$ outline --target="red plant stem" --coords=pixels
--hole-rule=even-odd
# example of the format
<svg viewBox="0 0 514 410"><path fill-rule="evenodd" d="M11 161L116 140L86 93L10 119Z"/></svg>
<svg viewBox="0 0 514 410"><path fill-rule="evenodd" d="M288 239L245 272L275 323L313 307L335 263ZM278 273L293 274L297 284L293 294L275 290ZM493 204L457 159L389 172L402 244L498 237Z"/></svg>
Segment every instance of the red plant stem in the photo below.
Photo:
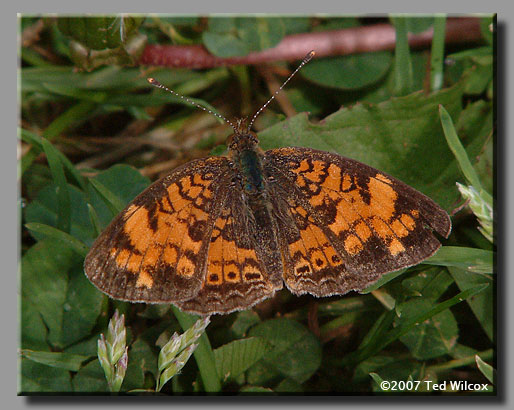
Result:
<svg viewBox="0 0 514 410"><path fill-rule="evenodd" d="M147 45L139 61L141 65L194 68L210 68L218 66L259 64L279 60L292 61L301 59L310 51L315 49L317 58L321 57L369 52L384 50L393 50L395 46L395 28L389 24L377 24L373 25L332 31L293 34L284 38L276 47L259 52L254 52L242 57L219 58L211 54L201 45L182 46L174 45ZM447 23L445 40L447 44L478 42L482 37L478 18L467 18L448 18ZM416 48L426 47L432 42L433 28L417 34L409 34L409 43L411 47Z"/></svg>

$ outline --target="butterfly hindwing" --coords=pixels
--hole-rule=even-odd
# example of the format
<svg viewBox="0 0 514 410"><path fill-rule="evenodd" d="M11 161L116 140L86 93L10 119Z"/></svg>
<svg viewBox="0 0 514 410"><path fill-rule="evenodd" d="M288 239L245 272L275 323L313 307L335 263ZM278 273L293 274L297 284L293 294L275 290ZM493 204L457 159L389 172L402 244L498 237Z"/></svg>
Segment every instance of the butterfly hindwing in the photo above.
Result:
<svg viewBox="0 0 514 410"><path fill-rule="evenodd" d="M272 296L274 292L283 287L282 274L273 266L280 261L279 255L270 255L265 245L270 246L259 242L259 236L262 231L259 227L259 223L248 210L251 205L244 202L241 186L235 185L228 187L223 196L218 198L223 204L219 213L215 220L206 257L206 275L204 284L195 297L177 304L181 309L199 314L222 313L227 313L248 308L264 299ZM273 232L272 226L267 226L268 231Z"/></svg>

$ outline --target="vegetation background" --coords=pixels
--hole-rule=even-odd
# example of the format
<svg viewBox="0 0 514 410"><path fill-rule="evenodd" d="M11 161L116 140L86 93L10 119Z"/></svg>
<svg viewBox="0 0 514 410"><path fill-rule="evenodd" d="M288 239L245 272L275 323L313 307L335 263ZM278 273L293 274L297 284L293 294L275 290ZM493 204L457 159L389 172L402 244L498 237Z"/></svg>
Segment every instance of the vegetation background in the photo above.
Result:
<svg viewBox="0 0 514 410"><path fill-rule="evenodd" d="M110 367L120 376L120 392L158 391L162 394L238 393L243 394L383 394L380 381L419 381L423 383L391 386L387 393L443 394L428 383L456 380L488 384L487 393L495 392L495 285L491 195L494 190L494 16L447 18L443 16L385 16L381 18L336 17L119 15L87 17L23 16L19 18L19 81L20 103L19 153L21 257L19 394L106 392L112 390L98 357L99 334L106 334L109 346L123 346ZM119 211L152 181L193 158L222 154L231 128L213 116L147 83L149 76L227 118L252 116L313 47L318 56L303 68L254 124L263 149L294 145L331 151L366 163L400 179L433 198L452 215L453 232L439 252L423 264L387 275L363 293L319 299L309 296L295 297L285 289L253 309L212 318L205 331L196 328L199 345L188 361L184 344L169 355L171 362L163 365L161 349L175 332L182 334L198 319L167 305L129 304L109 299L90 284L83 272L83 259L94 239ZM107 329L115 310L123 314L124 321ZM464 198L455 183L463 184Z"/></svg>

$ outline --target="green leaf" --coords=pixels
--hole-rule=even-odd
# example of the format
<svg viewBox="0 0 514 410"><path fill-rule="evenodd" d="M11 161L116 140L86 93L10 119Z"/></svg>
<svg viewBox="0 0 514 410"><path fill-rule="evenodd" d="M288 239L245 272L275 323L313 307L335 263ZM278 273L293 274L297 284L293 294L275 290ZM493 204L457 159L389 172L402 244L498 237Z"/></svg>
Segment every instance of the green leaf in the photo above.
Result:
<svg viewBox="0 0 514 410"><path fill-rule="evenodd" d="M249 329L253 326L260 322L260 318L256 312L252 310L242 311L237 313L237 317L233 324L232 323L231 329L235 337L241 338L246 336Z"/></svg>
<svg viewBox="0 0 514 410"><path fill-rule="evenodd" d="M66 156L59 151L54 152L66 170L69 174L81 188L85 188L85 183L84 179L76 169L74 165L66 158ZM18 130L21 135L21 139L27 143L32 145L31 152L41 152L43 149L43 139L39 136L35 134L23 129ZM24 156L22 159L22 175L27 168L31 164L24 164L23 161Z"/></svg>
<svg viewBox="0 0 514 410"><path fill-rule="evenodd" d="M267 379L273 374L284 377L290 378L298 383L302 383L312 376L321 364L321 345L318 339L301 324L284 318L278 318L259 323L250 330L249 335L253 337L259 337L265 340L272 346L272 350L266 353L259 363L266 369L266 373L259 375L259 368L252 367L249 371L248 381L253 384L263 384L257 381L263 378Z"/></svg>
<svg viewBox="0 0 514 410"><path fill-rule="evenodd" d="M343 364L350 363L355 361L359 362L369 357L378 352L391 343L408 332L418 324L427 320L441 312L462 301L483 291L488 285L481 285L466 290L451 298L432 307L428 310L418 314L408 320L402 321L401 325L395 328L385 335L381 336L380 340L374 339L373 343L362 344L358 351L343 358ZM394 311L389 311L386 316L389 320L385 322L392 322Z"/></svg>
<svg viewBox="0 0 514 410"><path fill-rule="evenodd" d="M47 158L52 175L57 187L57 205L58 209L57 218L57 227L65 233L68 233L70 228L71 201L62 164L59 159L56 149L51 145L47 139L43 138L42 141L42 146Z"/></svg>
<svg viewBox="0 0 514 410"><path fill-rule="evenodd" d="M77 374L73 378L73 391L77 393L105 393L109 391L104 372L97 359L95 359L79 370Z"/></svg>
<svg viewBox="0 0 514 410"><path fill-rule="evenodd" d="M425 260L423 263L427 264L461 268L474 273L493 273L494 252L476 248L445 246L439 249L438 252L431 257Z"/></svg>
<svg viewBox="0 0 514 410"><path fill-rule="evenodd" d="M354 90L364 88L380 81L387 73L390 68L392 61L392 56L390 52L384 51L368 53L320 59L314 59L300 71L304 77L317 84L324 86L347 90Z"/></svg>
<svg viewBox="0 0 514 410"><path fill-rule="evenodd" d="M203 42L206 48L213 54L219 57L243 56L251 52L264 50L276 46L282 39L285 33L285 28L284 24L280 18L256 17L210 17L208 30L202 33Z"/></svg>
<svg viewBox="0 0 514 410"><path fill-rule="evenodd" d="M467 300L467 302L484 331L492 342L494 339L494 321L491 319L494 317L495 295L492 276L486 275L474 274L455 267L450 267L449 271L461 291L469 289L479 285L489 285L484 291Z"/></svg>
<svg viewBox="0 0 514 410"><path fill-rule="evenodd" d="M88 247L83 243L79 240L68 234L62 231L51 226L39 223L33 222L25 225L25 227L31 231L36 232L50 238L67 243L69 247L76 251L80 255L85 257L88 251Z"/></svg>
<svg viewBox="0 0 514 410"><path fill-rule="evenodd" d="M230 378L233 379L240 375L260 359L270 348L264 339L257 337L251 337L251 338L236 340L222 346L214 351L217 371L220 376L225 380Z"/></svg>
<svg viewBox="0 0 514 410"><path fill-rule="evenodd" d="M63 231L55 231L48 227L57 229L58 209L58 199L57 186L52 183L39 191L35 199L25 207L24 214L27 225L36 240L41 240L46 237L52 237L71 244L76 251L81 255L84 251L82 243L89 243L94 236L94 230L90 223L85 196L84 192L71 185L68 185L68 190L70 197L71 211L70 218L71 224L69 233L72 238L68 237Z"/></svg>
<svg viewBox="0 0 514 410"><path fill-rule="evenodd" d="M62 341L65 345L69 345L82 339L90 335L97 322L97 320L102 311L103 303L105 295L97 290L90 282L84 273L82 262L70 271L70 279L68 285L65 303L64 304Z"/></svg>
<svg viewBox="0 0 514 410"><path fill-rule="evenodd" d="M21 271L22 297L27 298L38 311L48 329L48 339L51 344L57 347L62 346L64 306L68 289L68 272L74 264L80 261L76 253L59 242L48 239L39 242L26 252L21 261Z"/></svg>
<svg viewBox="0 0 514 410"><path fill-rule="evenodd" d="M406 271L406 269L402 269L397 271L388 273L382 276L378 281L359 292L359 293L363 294L367 294L372 292L381 287L392 280L401 275Z"/></svg>
<svg viewBox="0 0 514 410"><path fill-rule="evenodd" d="M490 365L482 360L479 355L475 355L476 363L479 369L482 373L489 381L490 383L494 384L495 374L494 368Z"/></svg>
<svg viewBox="0 0 514 410"><path fill-rule="evenodd" d="M91 179L90 182L91 185L94 189L102 198L105 202L111 211L114 216L116 215L124 209L126 204L119 198L117 194L107 188L100 182L94 179Z"/></svg>
<svg viewBox="0 0 514 410"><path fill-rule="evenodd" d="M59 352L50 352L34 351L27 349L22 349L20 352L22 357L47 366L78 372L83 362L90 358L89 356L78 355L74 354Z"/></svg>
<svg viewBox="0 0 514 410"><path fill-rule="evenodd" d="M50 347L47 342L48 332L42 317L39 312L39 307L33 304L31 298L24 295L21 296L20 328L20 344L22 348L36 350L50 350Z"/></svg>
<svg viewBox="0 0 514 410"><path fill-rule="evenodd" d="M49 366L26 359L21 359L21 375L19 382L18 393L24 394L33 393L63 393L72 391L70 371L63 369Z"/></svg>
<svg viewBox="0 0 514 410"><path fill-rule="evenodd" d="M434 33L432 42L431 57L430 86L431 91L435 91L439 90L443 87L444 77L444 61L445 41L446 15L438 15L434 17Z"/></svg>
<svg viewBox="0 0 514 410"><path fill-rule="evenodd" d="M419 324L407 333L399 338L409 349L414 357L419 360L426 360L435 358L449 353L454 347L458 337L458 330L457 323L453 315L449 310L446 310ZM433 307L433 300L421 297L423 298L413 298L401 305L402 316L396 321L399 327L403 323L409 322L412 318L424 313Z"/></svg>
<svg viewBox="0 0 514 410"><path fill-rule="evenodd" d="M443 127L448 144L455 156L458 162L460 168L466 178L467 182L471 185L474 186L477 191L482 192L482 187L480 181L475 171L472 166L467 154L456 133L451 117L442 105L439 108L441 118L441 122Z"/></svg>
<svg viewBox="0 0 514 410"><path fill-rule="evenodd" d="M157 361L157 357L148 342L139 338L133 343L132 343L129 349L129 360L126 375L122 387L123 391L129 391L144 386L145 374L150 373L156 375Z"/></svg>
<svg viewBox="0 0 514 410"><path fill-rule="evenodd" d="M66 35L81 43L86 47L97 50L101 50L109 48L116 48L124 44L128 38L134 34L143 21L145 17L129 16L121 13L119 17L104 16L90 17L61 17L57 19L58 28Z"/></svg>
<svg viewBox="0 0 514 410"><path fill-rule="evenodd" d="M413 73L408 40L408 33L407 22L410 20L400 16L393 17L392 15L391 20L395 28L396 37L395 56L395 88L395 95L401 96L406 95L414 91Z"/></svg>

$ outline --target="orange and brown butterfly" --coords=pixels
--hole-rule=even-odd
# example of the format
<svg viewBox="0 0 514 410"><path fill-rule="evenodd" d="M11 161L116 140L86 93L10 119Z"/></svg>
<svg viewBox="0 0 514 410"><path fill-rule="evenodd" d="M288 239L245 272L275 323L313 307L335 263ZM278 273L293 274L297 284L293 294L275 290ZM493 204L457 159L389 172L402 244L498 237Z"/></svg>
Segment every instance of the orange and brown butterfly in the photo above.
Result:
<svg viewBox="0 0 514 410"><path fill-rule="evenodd" d="M239 121L234 127L234 134L229 138L227 156L204 158L187 163L153 184L131 202L111 223L94 243L85 261L85 274L97 288L114 298L132 302L172 303L185 311L201 314L226 313L249 308L286 286L295 295L308 293L318 297L344 294L352 290L361 290L375 282L385 273L417 264L434 254L440 245L433 231L447 238L452 227L449 215L431 199L395 178L364 164L332 153L306 148L289 147L262 151L258 145L258 137L249 130L255 118L276 94L255 115L247 128ZM312 51L281 87L313 56ZM166 88L154 80L148 79L156 87Z"/></svg>

